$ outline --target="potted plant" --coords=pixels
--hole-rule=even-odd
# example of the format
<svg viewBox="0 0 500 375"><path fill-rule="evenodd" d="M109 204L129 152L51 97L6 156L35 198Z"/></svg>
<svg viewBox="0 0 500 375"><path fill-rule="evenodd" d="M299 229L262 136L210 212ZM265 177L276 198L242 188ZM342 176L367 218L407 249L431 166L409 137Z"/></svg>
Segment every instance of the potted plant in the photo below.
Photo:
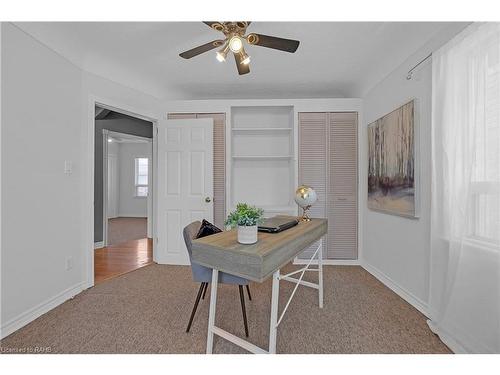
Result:
<svg viewBox="0 0 500 375"><path fill-rule="evenodd" d="M225 226L230 226L231 228L238 227L238 242L242 244L252 244L257 242L257 225L262 222L264 210L244 203L238 203L235 210L231 212L225 222Z"/></svg>

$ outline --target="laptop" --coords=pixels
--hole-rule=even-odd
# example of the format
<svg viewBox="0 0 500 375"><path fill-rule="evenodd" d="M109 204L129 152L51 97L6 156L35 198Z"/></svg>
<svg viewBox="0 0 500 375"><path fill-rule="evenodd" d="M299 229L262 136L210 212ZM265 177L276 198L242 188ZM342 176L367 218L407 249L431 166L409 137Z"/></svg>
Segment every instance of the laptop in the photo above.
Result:
<svg viewBox="0 0 500 375"><path fill-rule="evenodd" d="M282 216L278 215L270 218L265 219L258 227L258 230L262 232L274 233L278 233L290 228L298 224L298 220L296 218L288 216Z"/></svg>

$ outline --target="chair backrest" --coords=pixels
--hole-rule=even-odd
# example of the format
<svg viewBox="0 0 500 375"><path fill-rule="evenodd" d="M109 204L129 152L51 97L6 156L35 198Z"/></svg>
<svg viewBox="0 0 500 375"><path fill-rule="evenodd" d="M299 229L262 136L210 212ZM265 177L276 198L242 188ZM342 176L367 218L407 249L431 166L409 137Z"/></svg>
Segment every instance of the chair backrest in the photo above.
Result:
<svg viewBox="0 0 500 375"><path fill-rule="evenodd" d="M195 221L190 224L183 229L183 235L190 261L193 278L195 282L210 282L212 275L212 269L192 262L192 240L195 239L201 225L201 221Z"/></svg>
<svg viewBox="0 0 500 375"><path fill-rule="evenodd" d="M186 245L190 260L191 260L192 252L192 240L194 240L201 226L201 222L199 221L195 221L186 226L183 230L183 234L184 240Z"/></svg>

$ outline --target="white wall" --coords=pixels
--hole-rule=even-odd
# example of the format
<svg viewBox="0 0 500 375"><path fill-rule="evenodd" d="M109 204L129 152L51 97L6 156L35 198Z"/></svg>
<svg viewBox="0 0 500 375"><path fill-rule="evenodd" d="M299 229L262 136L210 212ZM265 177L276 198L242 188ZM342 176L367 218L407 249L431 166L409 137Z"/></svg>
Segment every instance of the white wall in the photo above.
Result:
<svg viewBox="0 0 500 375"><path fill-rule="evenodd" d="M49 307L80 291L83 279L81 264L84 258L82 251L81 214L82 183L80 175L82 166L81 129L81 71L55 53L49 50L9 23L2 23L2 30L2 193L2 243L1 294L2 306L1 317L2 337L43 312L43 306ZM64 174L65 161L72 161L73 173Z"/></svg>
<svg viewBox="0 0 500 375"><path fill-rule="evenodd" d="M360 133L361 156L360 161L360 185L362 189L360 205L363 211L363 247L362 264L372 273L420 310L426 314L429 295L430 253L430 214L431 154L431 59L427 60L419 67L411 80L406 79L408 70L430 53L438 48L466 26L464 24L453 24L412 56L397 69L367 93L363 99L364 109L364 126ZM414 220L381 213L367 209L367 135L366 126L370 123L412 99L416 99L416 149L420 156L420 182L418 188L420 199L420 218Z"/></svg>
<svg viewBox="0 0 500 375"><path fill-rule="evenodd" d="M82 265L84 268L86 287L93 286L93 271L94 267L93 260L94 237L93 194L93 181L94 177L93 168L94 162L93 158L94 136L93 130L94 122L94 107L96 102L115 109L123 110L132 115L152 121L166 118L166 113L163 101L157 98L90 73L83 71L82 94L82 105L83 111L81 120L83 129L81 143L84 150L84 165L82 171L82 179L85 190L81 200L81 212L83 219L83 245L86 255L86 262ZM153 254L154 261L158 261L157 253L154 249ZM153 228L149 228L150 219L148 223L148 230L154 231L154 222ZM155 140L152 147L156 148Z"/></svg>
<svg viewBox="0 0 500 375"><path fill-rule="evenodd" d="M135 158L146 157L151 160L152 148L151 143L120 143L118 163L119 165L119 193L118 216L123 217L148 217L147 198L145 197L135 197Z"/></svg>
<svg viewBox="0 0 500 375"><path fill-rule="evenodd" d="M416 186L421 200L420 218L415 220L389 215L366 209L364 217L364 244L363 261L376 271L380 272L399 286L420 304L425 307L428 299L430 228L430 190L431 162L430 158L431 146L430 142L431 108L431 73L430 64L426 63L420 71L418 76L410 81L406 81L404 69L400 70L386 79L367 95L364 102L365 125L377 119L413 98L417 100L416 113L419 113L420 150L420 187ZM366 184L367 158L363 157L360 162L360 170L363 171L362 184L364 189L362 206L366 208ZM365 154L367 145L364 128L362 145Z"/></svg>
<svg viewBox="0 0 500 375"><path fill-rule="evenodd" d="M111 155L113 155L118 156L119 154L120 143L116 142L108 142L108 146L107 144L108 150L108 156Z"/></svg>
<svg viewBox="0 0 500 375"><path fill-rule="evenodd" d="M72 296L93 283L93 121L95 101L154 119L164 118L161 100L151 96L83 71L10 23L2 23L1 40L2 74L1 97L2 114L1 163L2 182L1 193L2 206L1 217L1 305L0 336L4 337ZM65 160L72 161L73 171L70 175L64 174ZM71 267L66 270L68 259Z"/></svg>

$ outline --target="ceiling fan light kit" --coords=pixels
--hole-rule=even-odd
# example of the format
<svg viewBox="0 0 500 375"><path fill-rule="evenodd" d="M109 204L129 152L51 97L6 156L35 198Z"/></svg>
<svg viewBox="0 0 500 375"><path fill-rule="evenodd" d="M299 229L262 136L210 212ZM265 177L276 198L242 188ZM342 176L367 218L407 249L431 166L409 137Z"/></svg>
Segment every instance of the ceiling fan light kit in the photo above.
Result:
<svg viewBox="0 0 500 375"><path fill-rule="evenodd" d="M238 36L232 36L229 42L229 47L233 53L239 53L243 47L243 43L240 37Z"/></svg>
<svg viewBox="0 0 500 375"><path fill-rule="evenodd" d="M240 52L241 64L247 65L249 64L251 60L250 61L250 56L246 53L244 49L243 48Z"/></svg>
<svg viewBox="0 0 500 375"><path fill-rule="evenodd" d="M227 56L230 46L229 47L229 42L226 42L225 46L221 50L216 53L216 57L218 61L223 62L226 60Z"/></svg>
<svg viewBox="0 0 500 375"><path fill-rule="evenodd" d="M216 31L224 33L225 40L216 40L194 48L190 50L180 53L181 58L189 59L223 45L222 49L216 52L216 57L219 62L225 62L230 50L233 54L237 67L238 73L241 75L250 73L249 65L250 61L250 57L246 52L244 48L244 42L253 45L294 53L297 49L299 45L300 41L253 33L251 33L245 36L246 31L251 22L247 21L226 22L210 21L204 21L204 23Z"/></svg>

